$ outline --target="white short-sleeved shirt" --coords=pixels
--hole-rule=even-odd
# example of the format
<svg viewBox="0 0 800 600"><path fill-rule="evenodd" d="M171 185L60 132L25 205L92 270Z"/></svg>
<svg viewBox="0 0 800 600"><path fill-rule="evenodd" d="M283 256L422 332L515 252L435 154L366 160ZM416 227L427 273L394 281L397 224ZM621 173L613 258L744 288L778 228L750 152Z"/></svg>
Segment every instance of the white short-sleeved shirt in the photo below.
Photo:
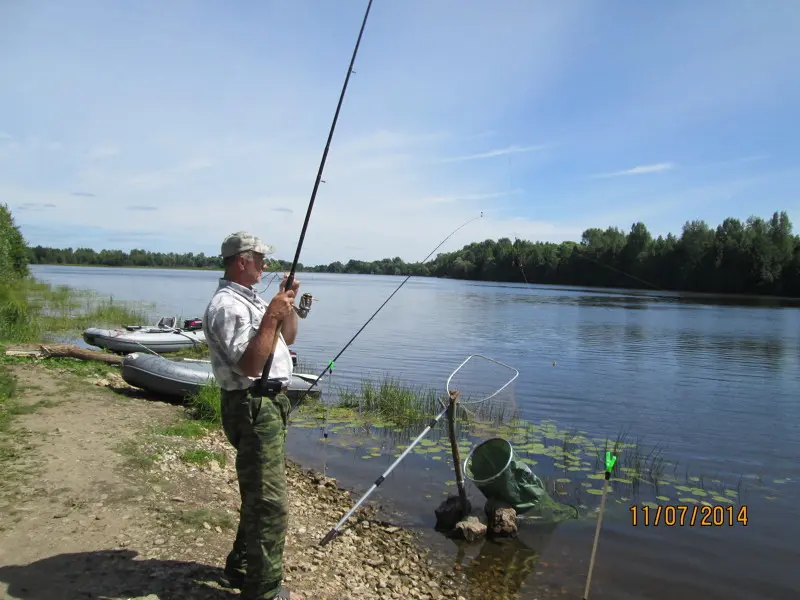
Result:
<svg viewBox="0 0 800 600"><path fill-rule="evenodd" d="M203 329L209 347L212 371L217 384L224 390L237 390L249 388L258 378L243 375L237 365L251 340L255 335L266 312L268 305L253 289L221 278L218 287L208 305L203 318ZM293 368L290 351L281 333L277 344L269 377L279 379L288 384L292 378Z"/></svg>

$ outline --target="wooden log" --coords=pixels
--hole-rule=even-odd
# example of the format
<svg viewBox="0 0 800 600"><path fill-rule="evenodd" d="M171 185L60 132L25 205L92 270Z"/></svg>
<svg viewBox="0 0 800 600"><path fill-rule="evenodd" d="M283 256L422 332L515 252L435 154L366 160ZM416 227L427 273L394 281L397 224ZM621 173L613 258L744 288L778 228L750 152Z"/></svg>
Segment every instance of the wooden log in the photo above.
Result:
<svg viewBox="0 0 800 600"><path fill-rule="evenodd" d="M122 363L122 357L114 354L82 348L73 344L20 344L6 347L5 354L11 356L25 356L41 358L56 357L65 357L74 358L82 360L93 360L118 365Z"/></svg>

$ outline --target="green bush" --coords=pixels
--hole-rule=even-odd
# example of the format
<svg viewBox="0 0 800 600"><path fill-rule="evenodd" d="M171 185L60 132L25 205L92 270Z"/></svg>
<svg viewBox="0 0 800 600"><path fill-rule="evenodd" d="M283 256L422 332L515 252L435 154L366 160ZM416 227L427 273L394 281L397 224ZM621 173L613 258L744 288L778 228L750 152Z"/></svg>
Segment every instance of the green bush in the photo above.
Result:
<svg viewBox="0 0 800 600"><path fill-rule="evenodd" d="M26 242L19 229L15 224L13 216L5 203L0 205L0 286L10 285L14 280L28 275L28 255Z"/></svg>

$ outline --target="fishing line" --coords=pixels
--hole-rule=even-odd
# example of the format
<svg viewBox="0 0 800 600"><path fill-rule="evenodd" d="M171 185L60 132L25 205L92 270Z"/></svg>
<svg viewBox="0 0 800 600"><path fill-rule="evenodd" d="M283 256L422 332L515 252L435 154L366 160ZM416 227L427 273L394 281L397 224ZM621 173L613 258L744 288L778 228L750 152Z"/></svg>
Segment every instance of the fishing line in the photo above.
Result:
<svg viewBox="0 0 800 600"><path fill-rule="evenodd" d="M328 382L328 392L327 397L323 397L324 422L323 427L324 448L323 457L323 475L327 477L327 463L328 441L328 402L331 397L331 386L333 367L332 361L329 365Z"/></svg>
<svg viewBox="0 0 800 600"><path fill-rule="evenodd" d="M293 286L295 273L308 226L329 150L350 77L353 72L353 67L371 8L373 0L369 0L354 49L351 57L347 72L336 108L318 170L291 268L285 287L289 291ZM281 380L269 380L269 373L274 360L275 351L281 332L283 321L281 321L276 328L271 347L270 353L267 357L260 379L256 380L251 387L253 395L268 396L281 391L283 387Z"/></svg>
<svg viewBox="0 0 800 600"><path fill-rule="evenodd" d="M330 362L326 368L309 387L307 393L313 388L326 373L328 369L332 369L336 361L381 310L412 276L410 273L386 299L372 315L353 336ZM471 219L467 221L458 227L449 234L423 259L422 264L426 262L448 239L465 226L483 217L483 212L481 211L479 216ZM327 437L327 430L325 434Z"/></svg>
<svg viewBox="0 0 800 600"><path fill-rule="evenodd" d="M617 268L599 261L593 258L581 255L578 255L578 258L589 261L598 265L616 272L620 274L634 279L659 291L669 292L670 290L660 287L648 281ZM515 254L514 260L521 271L524 280L526 284L530 285L530 283L527 279L523 266L522 255L521 251Z"/></svg>
<svg viewBox="0 0 800 600"><path fill-rule="evenodd" d="M257 291L259 295L264 294L269 287L278 275L279 271L275 271L270 279L267 283L263 290Z"/></svg>

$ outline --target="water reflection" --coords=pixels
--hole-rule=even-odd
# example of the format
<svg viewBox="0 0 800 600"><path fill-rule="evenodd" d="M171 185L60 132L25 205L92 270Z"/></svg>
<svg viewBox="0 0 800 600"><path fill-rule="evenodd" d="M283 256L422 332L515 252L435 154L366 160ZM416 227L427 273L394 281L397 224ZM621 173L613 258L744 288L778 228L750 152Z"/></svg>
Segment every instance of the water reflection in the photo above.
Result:
<svg viewBox="0 0 800 600"><path fill-rule="evenodd" d="M465 543L459 545L452 564L455 571L461 572L469 583L471 588L485 597L500 600L508 600L520 598L520 592L531 583L531 577L535 574L541 558L541 554L554 530L550 530L545 539L540 540L535 549L523 541L524 531L519 538L496 540L487 538L481 543L472 545Z"/></svg>

